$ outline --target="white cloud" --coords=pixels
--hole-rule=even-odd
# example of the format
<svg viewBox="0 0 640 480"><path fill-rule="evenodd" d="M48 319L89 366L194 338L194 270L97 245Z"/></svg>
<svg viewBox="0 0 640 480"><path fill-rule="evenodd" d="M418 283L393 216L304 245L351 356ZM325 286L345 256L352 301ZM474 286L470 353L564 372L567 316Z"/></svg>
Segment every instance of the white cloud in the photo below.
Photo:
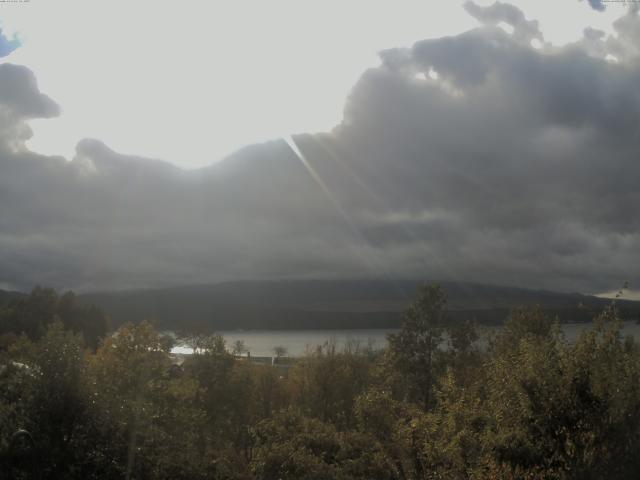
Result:
<svg viewBox="0 0 640 480"><path fill-rule="evenodd" d="M135 1L61 0L54 2L35 2L0 11L8 27L20 30L26 45L11 56L11 61L28 65L38 76L41 87L64 107L59 120L31 122L36 135L29 144L35 151L72 157L77 140L84 137L100 138L117 150L163 159L188 167L209 164L247 143L303 131L328 131L340 122L345 98L362 71L378 63L377 51L395 46L408 46L420 39L459 33L475 24L458 2L426 2L422 0L407 0L400 2L279 0L275 1L177 2ZM548 40L560 42L579 38L585 20L607 21L595 12L580 5L526 1L528 14L540 19Z"/></svg>

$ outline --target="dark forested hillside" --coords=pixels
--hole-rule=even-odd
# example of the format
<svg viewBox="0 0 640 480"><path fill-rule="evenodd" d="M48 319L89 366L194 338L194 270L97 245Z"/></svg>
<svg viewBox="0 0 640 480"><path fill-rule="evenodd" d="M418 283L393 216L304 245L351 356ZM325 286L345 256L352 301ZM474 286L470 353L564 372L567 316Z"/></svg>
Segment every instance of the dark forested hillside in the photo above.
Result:
<svg viewBox="0 0 640 480"><path fill-rule="evenodd" d="M319 281L295 281L231 282L214 285L126 291L89 293L80 296L81 301L98 305L117 323L152 319L162 328L178 329L182 328L229 329L381 328L398 327L401 321L401 314L422 282L409 280L397 282L355 280L341 281ZM452 321L475 319L481 323L501 323L513 307L539 305L547 314L557 315L564 321L588 321L607 304L608 300L592 296L466 283L443 282L442 286L449 298L449 317ZM640 312L640 302L618 301L622 317L636 318Z"/></svg>
<svg viewBox="0 0 640 480"><path fill-rule="evenodd" d="M50 288L35 287L28 295L14 292L0 292L0 348L11 341L17 335L23 334L33 340L39 339L51 324L58 321L67 329L81 335L86 345L94 349L98 346L99 341L106 335L110 328L108 319L98 307L78 302L76 296L72 291L61 294Z"/></svg>
<svg viewBox="0 0 640 480"><path fill-rule="evenodd" d="M6 304L12 300L18 299L26 296L26 294L19 292L12 291L0 290L0 307Z"/></svg>

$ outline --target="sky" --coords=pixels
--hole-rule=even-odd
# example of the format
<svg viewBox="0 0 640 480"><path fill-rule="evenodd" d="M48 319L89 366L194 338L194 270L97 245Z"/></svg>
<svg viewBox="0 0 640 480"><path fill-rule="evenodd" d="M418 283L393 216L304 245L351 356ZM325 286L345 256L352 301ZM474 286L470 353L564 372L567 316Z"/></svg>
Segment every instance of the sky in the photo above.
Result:
<svg viewBox="0 0 640 480"><path fill-rule="evenodd" d="M640 27L637 11L619 3L583 2L331 2L327 1L223 2L109 2L32 0L27 3L1 4L0 71L0 287L26 289L37 283L81 290L189 284L248 278L433 278L594 293L614 291L625 282L637 289L640 254L640 216L633 210L640 198L638 152L640 109Z"/></svg>
<svg viewBox="0 0 640 480"><path fill-rule="evenodd" d="M79 138L98 138L120 152L163 159L187 168L207 165L249 143L294 133L328 131L341 122L345 98L364 70L379 64L378 51L394 47L408 47L418 40L456 34L476 26L478 22L465 12L460 1L288 0L262 1L189 2L188 8L178 2L136 1L61 0L54 2L33 0L25 4L1 4L0 17L10 33L18 32L23 44L7 61L26 65L37 74L39 87L61 105L61 115L55 119L31 121L35 136L27 144L36 152L72 157ZM579 39L586 25L606 30L623 10L616 3L602 13L589 8L585 1L533 1L519 3L528 15L539 20L547 40L560 44Z"/></svg>

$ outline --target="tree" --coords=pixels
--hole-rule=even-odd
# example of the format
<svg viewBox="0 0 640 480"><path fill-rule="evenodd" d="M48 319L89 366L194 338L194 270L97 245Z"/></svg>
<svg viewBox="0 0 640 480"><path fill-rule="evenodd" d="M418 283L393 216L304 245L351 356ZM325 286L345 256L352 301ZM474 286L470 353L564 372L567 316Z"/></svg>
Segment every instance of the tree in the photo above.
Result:
<svg viewBox="0 0 640 480"><path fill-rule="evenodd" d="M279 345L280 346L276 346L272 349L276 357L276 359L280 359L280 358L285 356L288 352L287 348Z"/></svg>
<svg viewBox="0 0 640 480"><path fill-rule="evenodd" d="M620 334L621 323L613 305L596 319L592 328L582 333L574 344L569 344L563 337L559 328L538 310L518 310L512 314L505 328L492 343L484 368L486 376L478 380L486 386L481 405L473 405L473 410L483 412L485 426L481 441L484 450L491 453L487 464L507 477L530 478L591 479L607 478L616 479L634 478L640 466L637 456L631 454L640 448L640 355L636 341L624 340ZM460 388L458 395L465 393Z"/></svg>
<svg viewBox="0 0 640 480"><path fill-rule="evenodd" d="M288 387L289 383L286 378L282 377L279 370L266 365L252 365L253 391L253 405L254 417L261 419L270 417L272 413L288 405L291 396Z"/></svg>
<svg viewBox="0 0 640 480"><path fill-rule="evenodd" d="M353 427L355 420L353 414L353 408L356 397L368 387L371 382L373 363L365 351L361 352L356 349L346 349L342 351L337 351L334 344L329 343L310 352L303 358L296 361L291 370L289 376L295 388L296 396L296 402L305 414L331 423L339 428Z"/></svg>
<svg viewBox="0 0 640 480"><path fill-rule="evenodd" d="M2 385L2 389L16 387L20 389L20 395L16 402L23 411L19 426L27 430L35 441L36 454L34 458L45 477L54 478L67 477L81 465L88 450L88 445L83 440L83 431L90 422L88 414L88 398L85 377L86 362L83 353L82 338L65 329L61 321L56 317L53 322L47 326L38 342L33 343L23 338L23 342L14 343L11 354L18 363L12 362L23 374L19 385ZM3 433L13 434L17 430L14 424L13 431Z"/></svg>
<svg viewBox="0 0 640 480"><path fill-rule="evenodd" d="M418 289L416 298L406 311L400 332L388 336L389 344L385 361L387 374L398 380L409 399L420 403L426 411L432 404L432 391L435 378L435 363L439 348L443 340L443 327L445 316L446 295L439 285L424 285Z"/></svg>
<svg viewBox="0 0 640 480"><path fill-rule="evenodd" d="M396 478L394 470L385 459L377 442L367 434L355 431L339 432L336 428L317 419L307 418L294 408L282 411L270 419L260 422L254 430L255 450L251 463L251 469L256 478L263 480L332 480L379 479L383 480Z"/></svg>
<svg viewBox="0 0 640 480"><path fill-rule="evenodd" d="M239 339L233 343L232 352L233 354L238 356L242 356L243 353L247 352L247 349L244 341Z"/></svg>
<svg viewBox="0 0 640 480"><path fill-rule="evenodd" d="M176 409L165 407L165 396L168 389L170 359L159 334L155 331L150 323L145 321L138 325L128 323L121 326L113 336L107 338L90 361L89 375L91 401L98 421L91 436L98 441L97 449L98 467L103 477L112 478L122 477L145 478L160 476L167 458L173 458L186 450L175 445L165 426L176 413ZM187 436L176 437L177 442Z"/></svg>
<svg viewBox="0 0 640 480"><path fill-rule="evenodd" d="M35 287L29 295L10 301L0 312L0 334L11 332L18 334L24 333L33 340L38 340L45 332L48 326L56 319L62 322L65 329L82 334L85 344L94 351L109 329L109 320L97 306L80 304L73 292L67 292L59 296L55 290L50 288Z"/></svg>
<svg viewBox="0 0 640 480"><path fill-rule="evenodd" d="M181 338L181 341L192 349L194 355L199 353L200 349L204 348L206 342L210 341L210 336L205 333L199 332L193 332Z"/></svg>
<svg viewBox="0 0 640 480"><path fill-rule="evenodd" d="M246 449L252 387L249 366L242 362L237 362L232 354L227 349L224 338L220 335L212 335L202 340L200 349L184 363L185 371L188 377L193 378L199 386L197 397L197 404L206 414L206 420L200 429L203 447L207 444L219 449L236 447L241 450Z"/></svg>

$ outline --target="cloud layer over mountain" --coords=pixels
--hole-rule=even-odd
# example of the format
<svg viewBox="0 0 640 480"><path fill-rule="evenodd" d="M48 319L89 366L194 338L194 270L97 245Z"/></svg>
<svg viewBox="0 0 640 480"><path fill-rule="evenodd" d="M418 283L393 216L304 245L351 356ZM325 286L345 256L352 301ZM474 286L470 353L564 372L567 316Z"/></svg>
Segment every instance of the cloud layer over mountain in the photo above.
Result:
<svg viewBox="0 0 640 480"><path fill-rule="evenodd" d="M81 140L74 160L36 155L23 145L30 135L26 120L57 115L58 106L39 91L33 74L26 67L0 64L0 284L24 289L39 284L83 289L186 284L240 278L407 277L461 280L589 292L613 289L625 282L640 285L640 259L640 124L640 22L634 9L616 23L617 36L611 37L587 28L583 41L558 48L546 44L538 26L515 7L500 3L484 8L469 2L465 7L482 25L461 35L418 42L411 48L382 51L382 65L364 73L346 103L343 122L330 133L295 135L293 148L284 140L249 146L221 161L195 171L184 171L165 162L117 154L97 140ZM502 22L513 26L512 34L501 28Z"/></svg>

